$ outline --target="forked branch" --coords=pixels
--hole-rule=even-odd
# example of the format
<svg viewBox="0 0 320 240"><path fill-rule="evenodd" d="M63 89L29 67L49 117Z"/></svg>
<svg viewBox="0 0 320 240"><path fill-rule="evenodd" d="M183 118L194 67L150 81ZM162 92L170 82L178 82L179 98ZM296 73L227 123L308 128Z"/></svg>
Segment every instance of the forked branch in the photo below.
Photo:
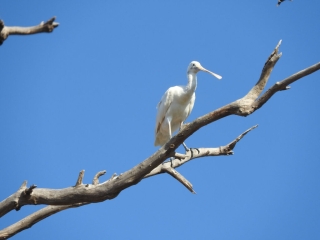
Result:
<svg viewBox="0 0 320 240"><path fill-rule="evenodd" d="M278 82L265 92L260 98L256 100L252 106L254 110L256 110L262 107L273 95L279 91L288 90L290 89L290 84L300 79L301 78L313 73L319 70L320 68L320 62L316 64L298 72L287 78L279 82Z"/></svg>
<svg viewBox="0 0 320 240"><path fill-rule="evenodd" d="M249 129L244 132L235 139L228 144L224 146L222 146L215 148L192 148L186 153L185 158L181 159L177 158L171 161L164 162L164 163L155 168L148 174L143 178L145 178L164 173L168 172L165 170L171 166L173 167L171 168L177 168L183 165L188 162L197 158L212 156L225 156L232 155L234 154L233 150L238 142L249 132L257 127L259 125L255 125Z"/></svg>

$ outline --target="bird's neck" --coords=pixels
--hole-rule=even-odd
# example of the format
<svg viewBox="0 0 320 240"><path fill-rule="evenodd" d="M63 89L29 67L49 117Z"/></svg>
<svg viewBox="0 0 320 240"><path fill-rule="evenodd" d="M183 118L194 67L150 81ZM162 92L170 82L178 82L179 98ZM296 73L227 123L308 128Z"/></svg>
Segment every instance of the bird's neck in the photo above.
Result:
<svg viewBox="0 0 320 240"><path fill-rule="evenodd" d="M197 80L196 73L189 73L188 71L187 75L188 79L188 83L185 88L186 94L190 94L191 95L195 92L197 85Z"/></svg>

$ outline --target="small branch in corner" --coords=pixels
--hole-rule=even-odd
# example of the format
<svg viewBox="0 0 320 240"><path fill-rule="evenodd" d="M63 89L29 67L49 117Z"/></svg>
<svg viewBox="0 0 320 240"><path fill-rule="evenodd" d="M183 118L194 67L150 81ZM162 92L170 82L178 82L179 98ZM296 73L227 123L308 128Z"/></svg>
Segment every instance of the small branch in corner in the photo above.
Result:
<svg viewBox="0 0 320 240"><path fill-rule="evenodd" d="M4 21L0 19L0 45L2 45L4 41L8 38L9 35L26 35L42 33L49 33L53 32L54 29L59 26L59 23L55 22L54 22L56 18L54 17L45 22L41 22L39 25L27 27L13 26L5 26Z"/></svg>

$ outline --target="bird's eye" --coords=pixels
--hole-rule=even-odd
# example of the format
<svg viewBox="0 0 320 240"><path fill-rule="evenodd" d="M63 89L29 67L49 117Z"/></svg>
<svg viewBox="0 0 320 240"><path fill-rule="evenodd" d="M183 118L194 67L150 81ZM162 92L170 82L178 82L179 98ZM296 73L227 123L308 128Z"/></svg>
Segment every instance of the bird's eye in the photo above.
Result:
<svg viewBox="0 0 320 240"><path fill-rule="evenodd" d="M191 65L194 67L195 65L196 64Z"/></svg>

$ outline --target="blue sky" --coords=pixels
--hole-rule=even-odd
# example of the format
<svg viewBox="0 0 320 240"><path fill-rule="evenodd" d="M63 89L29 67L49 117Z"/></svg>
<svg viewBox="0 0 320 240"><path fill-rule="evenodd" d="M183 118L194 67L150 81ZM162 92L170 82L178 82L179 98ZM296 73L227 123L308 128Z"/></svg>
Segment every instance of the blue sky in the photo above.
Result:
<svg viewBox="0 0 320 240"><path fill-rule="evenodd" d="M199 73L195 106L187 121L191 121L208 112L244 96L259 78L264 63L280 39L284 40L279 50L284 53L272 73L268 86L320 61L319 11L320 3L314 0L286 2L276 8L276 1L246 1L152 1L79 1L75 2L21 1L5 1L1 4L0 17L8 25L35 25L56 15L60 26L51 34L42 34L24 37L10 36L0 48L1 73L0 88L0 152L2 189L0 193L1 200L15 192L25 180L42 188L62 188L74 185L80 170L85 169L84 183L90 183L96 172L106 169L108 173L100 179L105 181L115 172L119 174L133 167L158 149L153 146L156 106L162 95L170 86L186 84L186 69L191 60L197 60L206 68L223 76L221 82L206 73ZM320 131L318 110L319 106L320 73L317 72L291 85L291 89L277 94L261 109L246 118L231 116L201 129L185 141L189 147L217 147L226 144L256 123L259 127L246 136L236 147L234 156L202 158L191 162L178 169L193 185L197 194L193 196L180 184L168 175L152 177L124 191L113 200L64 211L48 218L15 236L14 239L244 239L320 239L320 213L320 165L318 149ZM11 212L0 220L1 229L44 206L25 206L18 212Z"/></svg>

